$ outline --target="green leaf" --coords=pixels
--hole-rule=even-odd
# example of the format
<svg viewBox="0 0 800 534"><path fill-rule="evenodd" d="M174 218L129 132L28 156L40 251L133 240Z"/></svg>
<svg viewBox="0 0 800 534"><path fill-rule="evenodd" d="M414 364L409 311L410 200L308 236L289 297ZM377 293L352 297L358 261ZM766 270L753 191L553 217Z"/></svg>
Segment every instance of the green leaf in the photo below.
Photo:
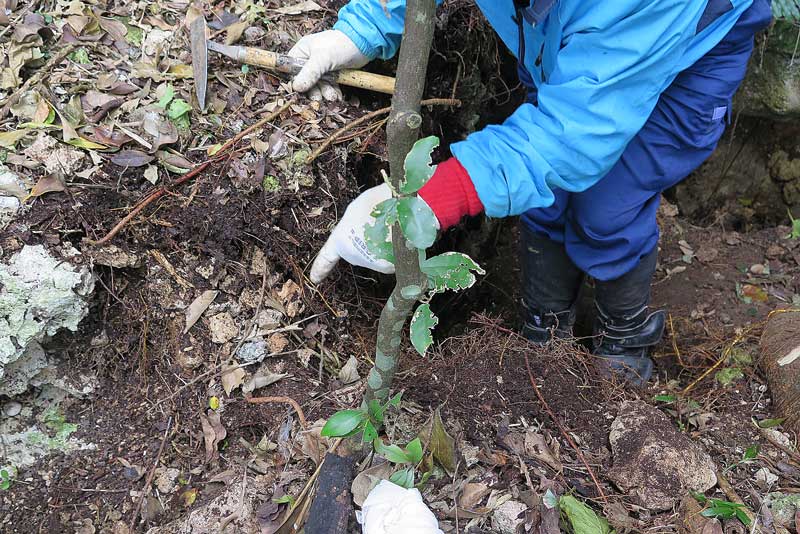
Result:
<svg viewBox="0 0 800 534"><path fill-rule="evenodd" d="M746 526L750 526L751 520L747 513L745 511L743 507L737 507L735 511L736 517Z"/></svg>
<svg viewBox="0 0 800 534"><path fill-rule="evenodd" d="M189 113L191 110L191 105L183 99L178 98L171 101L167 110L168 117L174 122L177 127L185 129L189 127L190 123L189 118Z"/></svg>
<svg viewBox="0 0 800 534"><path fill-rule="evenodd" d="M69 59L77 63L82 64L90 64L91 62L88 53L85 48L79 48L68 55Z"/></svg>
<svg viewBox="0 0 800 534"><path fill-rule="evenodd" d="M365 241L368 249L375 257L389 261L393 263L394 259L392 244L389 231L391 227L397 220L397 211L398 199L394 198L390 198L378 204L374 209L371 214L375 219L374 223L365 225L364 230Z"/></svg>
<svg viewBox="0 0 800 534"><path fill-rule="evenodd" d="M419 354L424 356L427 350L433 342L432 334L432 330L438 323L438 318L431 311L429 304L426 303L419 306L416 310L411 320L410 327L410 336L412 344Z"/></svg>
<svg viewBox="0 0 800 534"><path fill-rule="evenodd" d="M271 499L273 502L279 504L288 504L290 508L294 508L295 498L288 494L286 494L280 497Z"/></svg>
<svg viewBox="0 0 800 534"><path fill-rule="evenodd" d="M764 419L758 422L758 426L765 429L770 428L776 427L782 424L785 420L785 418L776 418L772 419Z"/></svg>
<svg viewBox="0 0 800 534"><path fill-rule="evenodd" d="M384 419L384 415L385 407L381 405L379 401L375 399L369 401L367 408L370 418L370 420L380 424Z"/></svg>
<svg viewBox="0 0 800 534"><path fill-rule="evenodd" d="M485 271L473 260L466 254L455 252L446 252L420 262L420 268L428 277L432 288L436 292L442 292L448 289L457 291L471 287L476 281L475 273L483 275Z"/></svg>
<svg viewBox="0 0 800 534"><path fill-rule="evenodd" d="M340 437L345 436L358 428L361 423L367 419L368 415L364 410L351 409L340 411L336 413L328 419L320 434L325 437Z"/></svg>
<svg viewBox="0 0 800 534"><path fill-rule="evenodd" d="M90 150L105 149L108 148L104 145L93 142L88 140L81 137L76 137L66 141L67 143L76 147L85 149Z"/></svg>
<svg viewBox="0 0 800 534"><path fill-rule="evenodd" d="M419 249L428 249L435 241L438 229L438 223L432 209L420 198L415 196L413 197L406 197L398 199L397 208L397 214L401 229L407 240L415 247Z"/></svg>
<svg viewBox="0 0 800 534"><path fill-rule="evenodd" d="M156 104L164 110L173 99L175 94L173 84L167 84L165 88L164 93ZM212 153L208 155L213 155Z"/></svg>
<svg viewBox="0 0 800 534"><path fill-rule="evenodd" d="M549 509L552 509L558 506L558 498L552 490L549 487L542 499L542 503Z"/></svg>
<svg viewBox="0 0 800 534"><path fill-rule="evenodd" d="M662 402L672 403L677 401L677 396L675 395L661 394L663 395L655 395L653 398L655 401Z"/></svg>
<svg viewBox="0 0 800 534"><path fill-rule="evenodd" d="M4 491L9 489L11 485L11 476L9 472L5 469L0 469L0 490Z"/></svg>
<svg viewBox="0 0 800 534"><path fill-rule="evenodd" d="M740 379L744 377L744 375L741 369L736 367L731 367L722 369L715 374L715 379L720 385L724 386L728 386Z"/></svg>
<svg viewBox="0 0 800 534"><path fill-rule="evenodd" d="M604 518L600 517L588 506L570 495L564 495L559 500L559 508L564 515L571 526L574 534L610 534L611 530L609 524Z"/></svg>
<svg viewBox="0 0 800 534"><path fill-rule="evenodd" d="M754 459L759 455L760 448L758 444L753 444L747 448L743 456L743 460L749 460Z"/></svg>
<svg viewBox="0 0 800 534"><path fill-rule="evenodd" d="M378 437L378 433L376 428L371 421L365 421L364 428L362 438L362 443L369 443L374 441Z"/></svg>
<svg viewBox="0 0 800 534"><path fill-rule="evenodd" d="M405 469L401 470L394 473L390 476L389 480L394 483L402 487L409 489L414 487L414 471L410 467Z"/></svg>
<svg viewBox="0 0 800 534"><path fill-rule="evenodd" d="M406 447L407 455L408 459L411 464L415 465L419 464L422 460L423 455L423 451L422 444L419 438L415 438L413 441L409 442Z"/></svg>
<svg viewBox="0 0 800 534"><path fill-rule="evenodd" d="M390 405L397 407L400 405L403 393L402 391L401 391L391 398L387 404L387 406Z"/></svg>
<svg viewBox="0 0 800 534"><path fill-rule="evenodd" d="M712 506L702 511L701 515L705 517L709 517L727 519L733 518L736 514L736 509L730 506L718 505L716 506Z"/></svg>
<svg viewBox="0 0 800 534"><path fill-rule="evenodd" d="M439 139L435 136L429 136L415 142L411 150L406 156L404 163L404 169L405 175L400 184L400 189L401 193L408 195L415 193L429 180L435 171L436 166L431 166L431 156L432 152L439 144Z"/></svg>
<svg viewBox="0 0 800 534"><path fill-rule="evenodd" d="M379 439L374 440L374 448L376 452L384 457L389 461L393 463L402 464L410 462L408 454L400 447L394 444L386 445Z"/></svg>

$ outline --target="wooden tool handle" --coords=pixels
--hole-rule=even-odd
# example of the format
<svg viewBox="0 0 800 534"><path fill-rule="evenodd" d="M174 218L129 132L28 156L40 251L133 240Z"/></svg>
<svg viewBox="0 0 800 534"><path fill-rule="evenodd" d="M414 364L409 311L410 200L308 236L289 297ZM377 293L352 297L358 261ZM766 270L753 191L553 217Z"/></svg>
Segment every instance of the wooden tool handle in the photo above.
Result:
<svg viewBox="0 0 800 534"><path fill-rule="evenodd" d="M359 70L343 69L332 74L337 83L349 86L387 94L393 94L395 86L395 78ZM261 66L292 74L297 73L303 65L302 61L273 52L250 47L241 47L242 54L237 59L247 64Z"/></svg>

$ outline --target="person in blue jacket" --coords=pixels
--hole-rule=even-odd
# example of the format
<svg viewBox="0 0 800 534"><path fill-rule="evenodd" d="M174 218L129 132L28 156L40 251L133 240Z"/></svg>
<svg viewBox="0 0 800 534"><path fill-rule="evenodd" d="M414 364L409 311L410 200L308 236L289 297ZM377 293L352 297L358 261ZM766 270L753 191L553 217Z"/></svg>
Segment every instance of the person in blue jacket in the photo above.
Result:
<svg viewBox="0 0 800 534"><path fill-rule="evenodd" d="M488 126L450 147L454 157L442 163L419 195L430 205L442 230L457 223L464 216L483 212L492 217L521 216L524 334L535 342L545 342L553 335L568 337L574 322L576 297L585 275L594 277L596 290L594 351L602 367L640 385L648 380L654 367L648 353L664 333L665 312L649 310L650 284L656 267L659 233L656 217L661 192L682 180L712 154L730 116L732 99L744 76L756 33L770 24L771 12L768 0L476 0L481 10L518 61L520 78L528 89L528 99L501 124ZM403 31L405 1L352 0L340 10L334 29L303 37L289 53L308 62L293 81L295 89L316 98L337 99L340 89L319 80L327 71L360 67L375 58L389 59L397 52ZM393 266L371 256L363 243L363 228L375 204L390 196L385 184L366 191L352 202L313 264L311 278L317 283L329 273L339 259L389 273Z"/></svg>

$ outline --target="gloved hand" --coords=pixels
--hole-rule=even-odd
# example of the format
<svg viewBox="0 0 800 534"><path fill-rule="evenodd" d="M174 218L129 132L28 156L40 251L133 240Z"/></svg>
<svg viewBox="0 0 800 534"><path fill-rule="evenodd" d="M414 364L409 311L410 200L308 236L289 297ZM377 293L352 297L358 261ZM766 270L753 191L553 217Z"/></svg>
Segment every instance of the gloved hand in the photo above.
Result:
<svg viewBox="0 0 800 534"><path fill-rule="evenodd" d="M309 92L309 97L313 100L326 100L333 101L342 99L342 93L337 84L319 79L326 73L346 68L361 68L371 60L363 54L346 34L338 30L328 30L302 37L287 54L291 57L306 60L305 65L292 81L293 89L299 92Z"/></svg>
<svg viewBox="0 0 800 534"><path fill-rule="evenodd" d="M394 272L394 265L387 261L375 258L367 248L364 236L364 225L373 223L374 219L371 214L376 205L391 197L391 191L385 183L366 191L353 200L336 226L312 265L310 278L313 283L318 283L327 277L341 257L351 264L390 274ZM458 223L464 215L476 215L484 209L468 173L456 158L451 158L438 165L432 177L418 192L419 197L427 203L434 213L438 230L444 230Z"/></svg>
<svg viewBox="0 0 800 534"><path fill-rule="evenodd" d="M394 265L386 260L379 259L369 252L364 237L364 227L368 224L373 224L375 220L371 214L377 204L392 197L391 191L385 183L364 191L350 203L312 265L310 278L313 283L318 283L325 279L341 258L353 265L364 267L380 272L389 274L394 272Z"/></svg>

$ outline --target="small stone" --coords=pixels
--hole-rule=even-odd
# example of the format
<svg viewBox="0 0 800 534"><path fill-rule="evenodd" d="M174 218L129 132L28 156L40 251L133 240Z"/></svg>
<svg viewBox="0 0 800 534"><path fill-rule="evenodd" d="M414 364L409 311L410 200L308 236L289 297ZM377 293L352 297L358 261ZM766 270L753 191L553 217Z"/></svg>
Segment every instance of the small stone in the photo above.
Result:
<svg viewBox="0 0 800 534"><path fill-rule="evenodd" d="M178 485L177 480L180 475L180 471L175 468L160 468L155 471L157 476L155 482L156 487L162 495L167 495L172 493L176 490Z"/></svg>
<svg viewBox="0 0 800 534"><path fill-rule="evenodd" d="M18 402L14 401L10 401L3 406L3 413L8 417L14 417L20 414L22 410L22 404Z"/></svg>
<svg viewBox="0 0 800 534"><path fill-rule="evenodd" d="M518 526L524 523L524 512L529 508L520 501L509 500L502 504L494 511L491 521L493 530L501 534L516 534Z"/></svg>
<svg viewBox="0 0 800 534"><path fill-rule="evenodd" d="M613 456L613 465L608 477L622 490L630 493L643 506L652 510L670 510L689 490L704 492L716 484L716 467L707 452L698 444L676 429L672 421L659 410L641 401L627 401L622 403L619 413L612 424L609 439Z"/></svg>
<svg viewBox="0 0 800 534"><path fill-rule="evenodd" d="M267 342L270 354L275 354L283 352L288 345L290 341L283 334L277 333L270 336L267 340Z"/></svg>
<svg viewBox="0 0 800 534"><path fill-rule="evenodd" d="M209 327L211 331L211 339L213 343L223 344L234 338L238 334L238 329L231 315L227 311L213 316L209 320Z"/></svg>

